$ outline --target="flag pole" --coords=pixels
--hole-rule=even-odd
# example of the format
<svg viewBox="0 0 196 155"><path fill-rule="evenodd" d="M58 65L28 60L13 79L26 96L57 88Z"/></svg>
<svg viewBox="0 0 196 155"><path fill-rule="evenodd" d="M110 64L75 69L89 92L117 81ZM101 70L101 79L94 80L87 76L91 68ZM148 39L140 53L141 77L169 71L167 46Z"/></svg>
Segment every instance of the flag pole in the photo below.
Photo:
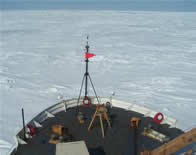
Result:
<svg viewBox="0 0 196 155"><path fill-rule="evenodd" d="M85 93L84 100L88 100L88 104L92 105L90 104L92 103L89 103L90 98L89 100L88 96L88 79L89 77L90 81L91 86L92 84L93 90L97 99L98 104L100 104L98 97L93 84L89 73L88 70L88 66L89 58L93 57L94 56L96 55L92 53L89 53L89 50L90 46L88 44L88 38L89 38L87 35L87 43L85 47L86 49L85 56L86 68L83 78L81 86L79 95L77 103L76 115L78 115L79 111L79 104L80 100L83 87L83 84L85 84ZM84 101L83 102L84 104Z"/></svg>
<svg viewBox="0 0 196 155"><path fill-rule="evenodd" d="M86 66L85 77L85 99L87 97L88 93L88 74L89 76L88 69L88 61L89 63L88 56L85 61L86 62ZM85 46L86 48L86 53L88 54L90 46L88 44L88 35L87 38L87 45Z"/></svg>
<svg viewBox="0 0 196 155"><path fill-rule="evenodd" d="M88 94L88 89L87 91L88 85L88 74L89 76L88 69L88 61L89 63L88 56L85 60L86 64L86 70L84 74L81 86L79 95L77 103L76 115L78 115L79 111L79 104L80 100L83 87L84 82L85 84L85 98L86 98ZM88 53L90 46L88 44L88 34L87 37L87 45L85 46L86 50L86 53Z"/></svg>
<svg viewBox="0 0 196 155"><path fill-rule="evenodd" d="M89 53L89 50L90 46L88 44L88 40L89 38L87 34L87 38L86 53L86 61L85 59L86 63L86 68L85 77L86 75L85 82L85 99L87 97L88 93L88 77L89 77L91 85L92 85L93 89L94 92L97 99L98 104L100 104L98 97L96 92L92 81L90 75L88 71L88 62L90 61L87 59L93 56L95 56L95 54Z"/></svg>

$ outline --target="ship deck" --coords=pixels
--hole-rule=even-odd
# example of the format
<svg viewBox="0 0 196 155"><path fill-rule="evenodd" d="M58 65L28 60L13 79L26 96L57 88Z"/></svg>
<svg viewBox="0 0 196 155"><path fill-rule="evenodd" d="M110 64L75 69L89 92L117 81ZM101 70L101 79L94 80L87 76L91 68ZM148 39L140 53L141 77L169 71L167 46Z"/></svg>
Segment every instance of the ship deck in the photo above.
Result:
<svg viewBox="0 0 196 155"><path fill-rule="evenodd" d="M11 155L55 155L55 145L48 143L51 136L51 126L58 124L62 125L66 128L68 128L72 136L73 136L72 141L84 140L89 151L90 155L129 155L133 154L134 147L133 142L133 130L130 126L130 119L133 117L137 117L141 119L141 123L138 129L137 144L137 150L138 154L145 149L152 150L162 145L163 143L148 137L142 135L141 132L143 132L144 128L151 124L153 128L164 134L170 138L170 140L174 138L183 133L180 129L175 128L171 128L166 124L162 124L160 125L156 123L149 117L144 117L142 114L115 107L113 107L108 115L111 119L112 128L109 128L106 121L103 121L105 134L105 138L103 140L101 130L100 123L98 117L95 121L90 131L88 131L88 127L96 108L95 104L88 108L80 106L79 109L85 116L86 119L84 124L80 124L76 116L76 107L71 108L66 111L68 112L60 112L55 115L55 117L48 119L42 123L43 127L38 129L36 135L34 135L32 139L28 140L28 144L19 146L16 152Z"/></svg>

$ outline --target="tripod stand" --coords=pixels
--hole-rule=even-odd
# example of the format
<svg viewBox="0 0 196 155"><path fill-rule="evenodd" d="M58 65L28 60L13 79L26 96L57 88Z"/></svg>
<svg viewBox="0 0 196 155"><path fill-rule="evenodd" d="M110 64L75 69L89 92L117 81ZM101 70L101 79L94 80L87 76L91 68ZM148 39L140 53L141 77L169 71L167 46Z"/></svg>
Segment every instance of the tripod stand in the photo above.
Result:
<svg viewBox="0 0 196 155"><path fill-rule="evenodd" d="M98 104L100 104L98 97L93 84L92 80L88 71L88 66L89 58L95 56L94 54L90 53L89 52L90 45L89 47L88 42L88 35L87 38L87 45L85 46L86 50L85 56L86 58L85 63L86 61L86 70L84 74L81 86L79 95L77 103L77 109L76 114L78 114L79 110L79 104L80 100L83 87L85 81L85 94L83 102L83 106L87 107L91 106L91 101L89 97L88 99L88 79L89 79L91 84L97 100Z"/></svg>

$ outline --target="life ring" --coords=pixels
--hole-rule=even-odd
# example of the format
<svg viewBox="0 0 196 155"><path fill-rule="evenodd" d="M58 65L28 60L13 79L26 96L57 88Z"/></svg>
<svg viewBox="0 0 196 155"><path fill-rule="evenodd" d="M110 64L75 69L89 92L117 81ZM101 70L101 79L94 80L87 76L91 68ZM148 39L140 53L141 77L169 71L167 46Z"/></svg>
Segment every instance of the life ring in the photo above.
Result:
<svg viewBox="0 0 196 155"><path fill-rule="evenodd" d="M153 121L154 121L159 124L163 121L164 117L165 116L161 113L159 112L154 116Z"/></svg>
<svg viewBox="0 0 196 155"><path fill-rule="evenodd" d="M83 106L86 107L90 107L91 105L91 99L90 98L86 96L83 100Z"/></svg>

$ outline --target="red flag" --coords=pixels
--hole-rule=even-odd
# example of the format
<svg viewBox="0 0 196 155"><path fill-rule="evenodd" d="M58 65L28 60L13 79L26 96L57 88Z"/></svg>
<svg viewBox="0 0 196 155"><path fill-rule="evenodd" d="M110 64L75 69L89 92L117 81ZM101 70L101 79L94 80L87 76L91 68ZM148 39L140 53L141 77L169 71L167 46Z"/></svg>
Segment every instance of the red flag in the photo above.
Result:
<svg viewBox="0 0 196 155"><path fill-rule="evenodd" d="M94 54L92 53L85 52L85 57L86 59L90 58L97 55Z"/></svg>

